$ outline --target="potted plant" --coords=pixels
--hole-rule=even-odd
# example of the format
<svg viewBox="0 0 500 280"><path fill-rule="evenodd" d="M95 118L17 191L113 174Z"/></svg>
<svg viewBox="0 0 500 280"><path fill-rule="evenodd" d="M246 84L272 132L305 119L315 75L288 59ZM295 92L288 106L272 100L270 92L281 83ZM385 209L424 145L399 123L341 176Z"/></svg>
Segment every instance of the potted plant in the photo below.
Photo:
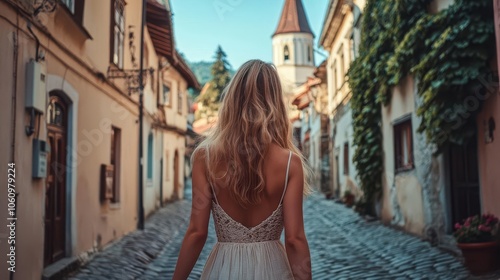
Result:
<svg viewBox="0 0 500 280"><path fill-rule="evenodd" d="M486 214L481 216L478 215L467 218L464 222L455 224L455 229L454 236L456 239L458 247L461 249L466 265L472 274L479 275L493 271L497 268L499 260L499 244L498 240L499 224L499 219L491 214Z"/></svg>
<svg viewBox="0 0 500 280"><path fill-rule="evenodd" d="M344 193L343 200L344 204L348 207L352 207L352 205L354 205L355 200L355 196L353 195L351 191L347 190Z"/></svg>

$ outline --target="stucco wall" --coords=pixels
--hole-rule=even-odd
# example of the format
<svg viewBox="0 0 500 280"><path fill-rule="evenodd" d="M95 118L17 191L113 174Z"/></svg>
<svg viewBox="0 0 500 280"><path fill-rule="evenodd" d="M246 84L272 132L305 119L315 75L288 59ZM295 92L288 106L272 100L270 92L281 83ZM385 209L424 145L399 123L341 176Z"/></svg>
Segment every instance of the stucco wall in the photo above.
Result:
<svg viewBox="0 0 500 280"><path fill-rule="evenodd" d="M349 106L349 104L347 104L342 115L340 117L335 126L336 133L334 138L335 148L338 152L338 160L337 164L339 169L340 196L343 196L345 191L348 190L356 196L358 200L362 195L357 178L357 171L355 167L353 159L355 148L353 145L353 134L352 111ZM348 142L348 156L349 160L348 173L344 175L344 144Z"/></svg>
<svg viewBox="0 0 500 280"><path fill-rule="evenodd" d="M381 207L381 217L384 222L398 225L415 234L421 234L423 230L424 220L422 197L422 187L417 177L416 170L414 169L407 171L395 173L394 137L393 124L398 119L407 115L411 115L413 131L413 140L415 143L415 129L416 125L414 112L415 108L413 79L407 78L401 85L397 86L393 89L390 105L382 107L382 123L383 139L384 161L383 188L383 197ZM416 151L415 148L413 151L415 156Z"/></svg>
<svg viewBox="0 0 500 280"><path fill-rule="evenodd" d="M9 231L7 227L7 196L7 184L1 191L0 197L1 217L4 224L0 229L0 275L0 279L9 279L7 259L7 254L11 245L16 245L16 276L20 279L35 279L43 264L43 255L33 254L34 251L43 253L43 223L44 199L45 193L43 180L31 180L32 138L25 135L25 128L29 120L24 104L25 83L20 81L25 79L25 65L34 54L34 48L26 34L18 33L11 23L16 23L16 16L7 12L11 8L0 1L0 58L0 109L0 123L2 131L0 138L0 162L2 166L0 173L6 185L8 164L15 162L15 189L18 194L17 201L16 244L7 244ZM44 132L46 126L42 123L40 139L46 139ZM14 53L15 47L15 41L17 41L18 58L16 62ZM12 149L14 149L14 162L11 157ZM18 75L18 80L14 81L14 74ZM15 103L13 99L13 93L15 97ZM15 136L15 141L11 142Z"/></svg>
<svg viewBox="0 0 500 280"><path fill-rule="evenodd" d="M481 189L482 209L484 213L492 213L500 217L500 205L499 201L500 195L500 174L498 171L500 168L499 158L500 160L500 93L496 92L490 95L485 101L482 112L478 115L477 120L479 133L478 134L478 140L479 166ZM490 118L494 119L496 128L493 133L493 141L490 143L486 143L485 138L485 133L486 123Z"/></svg>
<svg viewBox="0 0 500 280"><path fill-rule="evenodd" d="M66 240L67 256L75 256L107 243L134 229L137 217L137 118L137 107L127 95L121 93L112 85L99 79L95 71L105 73L108 61L109 51L102 51L102 40L109 44L108 29L102 29L103 21L89 19L88 15L107 14L101 18L108 24L109 6L87 1L84 24L95 40L85 40L85 36L74 25L61 9L52 14L41 14L40 21L55 38L65 38L64 42L49 38L34 25L33 30L39 39L45 56L47 94L54 89L60 91L69 100L68 153L66 172L66 205L62 205L67 212ZM31 180L32 146L32 137L27 137L24 130L29 121L24 105L25 66L28 60L35 57L35 42L26 29L26 21L16 15L16 11L4 2L0 2L0 37L5 39L0 42L1 68L0 86L4 94L0 96L1 115L0 122L6 133L2 134L0 141L5 147L0 150L0 159L5 166L10 159L11 144L13 79L14 41L10 39L17 29L15 24L19 18L17 77L16 102L15 142L16 180L17 190L20 194L18 202L17 255L16 279L39 279L43 269L45 193L45 180ZM101 203L99 194L100 164L110 164L110 124L121 129L120 204ZM0 279L7 279L5 254L1 254ZM41 119L40 139L46 139L45 115ZM2 234L0 241L1 250L7 252ZM97 52L95 43L101 46Z"/></svg>
<svg viewBox="0 0 500 280"><path fill-rule="evenodd" d="M414 112L422 100L416 93L416 83L412 77L407 77L397 86L393 88L390 104L382 107L382 118L384 161L383 190L383 198L380 205L380 214L383 221L404 228L405 230L429 239L433 242L440 242L445 236L448 223L448 201L446 173L444 155L434 156L435 147L427 142L425 135L417 132L421 120ZM394 123L404 116L410 116L412 127L413 159L414 167L412 170L395 172L394 135Z"/></svg>

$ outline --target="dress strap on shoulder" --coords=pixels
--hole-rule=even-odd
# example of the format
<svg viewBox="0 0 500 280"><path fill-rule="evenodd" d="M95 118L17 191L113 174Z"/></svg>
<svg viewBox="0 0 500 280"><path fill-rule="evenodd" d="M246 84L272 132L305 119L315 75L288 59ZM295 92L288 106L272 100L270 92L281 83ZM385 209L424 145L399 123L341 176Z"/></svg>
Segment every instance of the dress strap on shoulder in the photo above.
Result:
<svg viewBox="0 0 500 280"><path fill-rule="evenodd" d="M212 193L216 203L219 204L217 199L215 191L212 184L210 183L212 182L209 182L210 188L211 186Z"/></svg>
<svg viewBox="0 0 500 280"><path fill-rule="evenodd" d="M287 167L285 179L285 183L283 193L279 204L281 205L283 201L284 196L287 188L288 180L289 170L291 159L292 153L290 150L289 155L289 157Z"/></svg>

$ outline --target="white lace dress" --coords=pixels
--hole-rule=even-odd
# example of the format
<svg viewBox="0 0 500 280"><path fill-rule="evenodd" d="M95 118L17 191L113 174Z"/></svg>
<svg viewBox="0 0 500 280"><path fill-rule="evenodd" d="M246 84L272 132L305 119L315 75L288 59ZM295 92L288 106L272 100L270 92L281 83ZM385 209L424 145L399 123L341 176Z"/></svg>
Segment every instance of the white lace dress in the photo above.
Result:
<svg viewBox="0 0 500 280"><path fill-rule="evenodd" d="M287 167L285 186L280 202L276 210L267 218L256 226L249 228L231 218L218 203L217 199L214 192L215 201L212 201L212 212L218 241L213 248L202 273L201 279L227 280L285 280L294 279L287 258L284 246L280 241L280 237L283 230L283 209L282 202L286 189L291 153L290 154Z"/></svg>

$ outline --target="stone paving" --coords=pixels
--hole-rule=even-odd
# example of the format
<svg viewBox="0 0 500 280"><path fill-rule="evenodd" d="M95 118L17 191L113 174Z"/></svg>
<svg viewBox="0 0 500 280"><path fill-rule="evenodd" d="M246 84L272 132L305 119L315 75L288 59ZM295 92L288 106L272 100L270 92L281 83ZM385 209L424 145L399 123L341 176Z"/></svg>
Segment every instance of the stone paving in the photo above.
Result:
<svg viewBox="0 0 500 280"><path fill-rule="evenodd" d="M304 208L306 231L311 252L313 279L464 279L500 279L495 276L481 278L477 277L472 278L455 257L432 246L428 243L410 235L384 226L379 222L366 222L350 209L318 195L313 195L305 201ZM146 229L142 232L138 231L126 236L109 248L100 253L77 273L68 278L72 280L103 279L171 279L183 236L189 221L190 199L173 202L160 210L147 220ZM205 262L216 240L212 220L207 242L189 279L199 279Z"/></svg>

